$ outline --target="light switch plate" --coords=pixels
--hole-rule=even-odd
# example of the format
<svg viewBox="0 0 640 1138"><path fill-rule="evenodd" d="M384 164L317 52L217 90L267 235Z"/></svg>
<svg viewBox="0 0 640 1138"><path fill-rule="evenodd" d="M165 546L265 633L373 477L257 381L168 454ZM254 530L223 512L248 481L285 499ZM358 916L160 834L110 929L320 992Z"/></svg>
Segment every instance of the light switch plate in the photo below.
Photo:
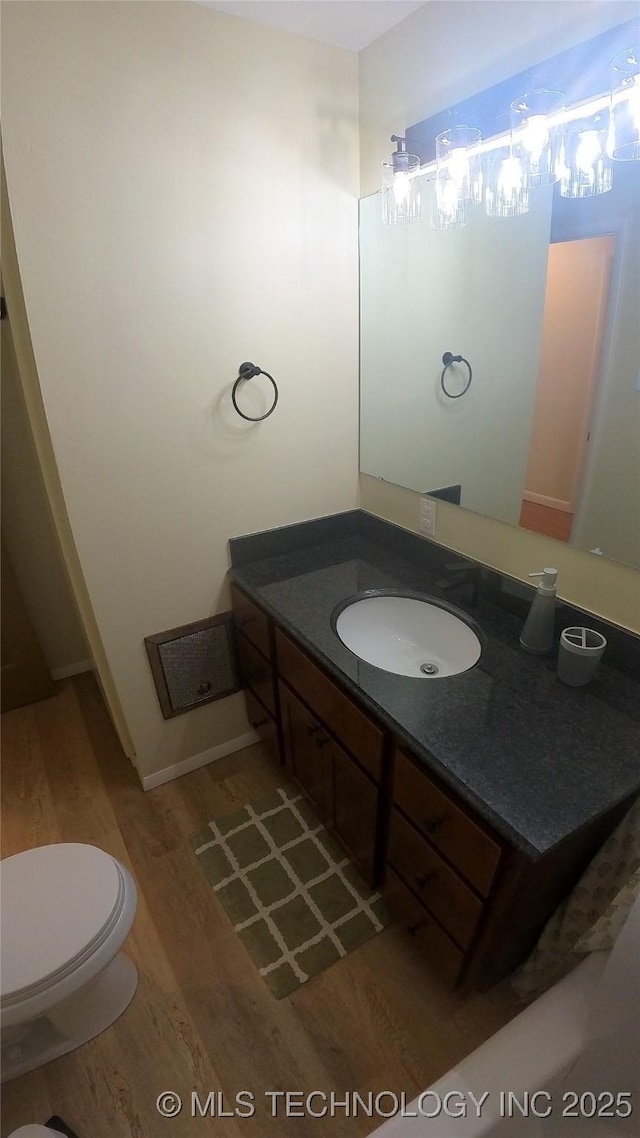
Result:
<svg viewBox="0 0 640 1138"><path fill-rule="evenodd" d="M434 500L429 498L423 497L420 503L420 533L426 536L434 537L436 532L436 504Z"/></svg>

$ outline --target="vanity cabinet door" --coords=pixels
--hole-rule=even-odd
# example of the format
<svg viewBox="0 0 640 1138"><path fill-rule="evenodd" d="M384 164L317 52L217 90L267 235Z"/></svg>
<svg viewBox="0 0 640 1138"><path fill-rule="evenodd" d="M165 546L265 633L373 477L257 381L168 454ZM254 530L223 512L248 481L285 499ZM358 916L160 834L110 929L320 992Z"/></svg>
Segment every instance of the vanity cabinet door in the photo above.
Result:
<svg viewBox="0 0 640 1138"><path fill-rule="evenodd" d="M374 875L378 797L378 791L375 785L345 753L340 747L332 742L329 749L332 771L333 808L332 812L334 831L359 866L368 884L373 885Z"/></svg>
<svg viewBox="0 0 640 1138"><path fill-rule="evenodd" d="M251 726L260 738L269 757L275 761L279 761L278 735L276 722L250 690L246 689L244 694L246 703L248 718Z"/></svg>
<svg viewBox="0 0 640 1138"><path fill-rule="evenodd" d="M318 668L315 663L284 634L276 627L275 641L279 674L302 698L347 750L351 752L376 782L380 782L382 770L383 733L379 726L343 691Z"/></svg>
<svg viewBox="0 0 640 1138"><path fill-rule="evenodd" d="M279 686L285 761L288 772L310 799L316 808L321 819L330 823L331 807L331 768L328 756L330 741L320 724L295 697L281 681Z"/></svg>

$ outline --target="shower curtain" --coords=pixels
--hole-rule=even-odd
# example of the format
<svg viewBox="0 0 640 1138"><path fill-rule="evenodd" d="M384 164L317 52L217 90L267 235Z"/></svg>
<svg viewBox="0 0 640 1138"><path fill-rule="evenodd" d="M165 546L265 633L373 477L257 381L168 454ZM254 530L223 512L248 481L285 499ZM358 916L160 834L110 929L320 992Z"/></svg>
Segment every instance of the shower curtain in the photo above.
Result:
<svg viewBox="0 0 640 1138"><path fill-rule="evenodd" d="M512 986L520 997L528 1002L539 995L573 968L583 956L593 951L611 949L628 917L635 899L640 895L640 797L599 851L567 899L548 922L532 954L511 979Z"/></svg>

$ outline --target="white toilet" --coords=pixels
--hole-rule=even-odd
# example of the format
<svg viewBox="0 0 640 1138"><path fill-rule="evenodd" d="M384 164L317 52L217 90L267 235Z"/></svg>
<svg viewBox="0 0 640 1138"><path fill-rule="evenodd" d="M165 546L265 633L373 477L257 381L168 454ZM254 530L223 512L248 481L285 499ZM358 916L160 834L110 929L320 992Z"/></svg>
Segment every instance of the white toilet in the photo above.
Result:
<svg viewBox="0 0 640 1138"><path fill-rule="evenodd" d="M137 899L136 885L129 871L105 851L85 844L71 843L39 847L13 855L0 863L0 1026L2 1030L2 1080L14 1078L78 1047L109 1027L129 1005L137 986L137 972L132 962L120 950L134 921Z"/></svg>

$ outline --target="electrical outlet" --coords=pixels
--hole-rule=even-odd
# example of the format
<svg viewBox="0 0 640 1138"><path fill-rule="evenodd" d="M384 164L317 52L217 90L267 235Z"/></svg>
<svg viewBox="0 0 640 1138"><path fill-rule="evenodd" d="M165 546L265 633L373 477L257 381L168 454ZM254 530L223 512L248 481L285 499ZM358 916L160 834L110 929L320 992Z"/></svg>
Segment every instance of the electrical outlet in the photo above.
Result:
<svg viewBox="0 0 640 1138"><path fill-rule="evenodd" d="M434 537L436 532L436 505L435 501L429 498L423 497L420 503L420 533L426 536Z"/></svg>

